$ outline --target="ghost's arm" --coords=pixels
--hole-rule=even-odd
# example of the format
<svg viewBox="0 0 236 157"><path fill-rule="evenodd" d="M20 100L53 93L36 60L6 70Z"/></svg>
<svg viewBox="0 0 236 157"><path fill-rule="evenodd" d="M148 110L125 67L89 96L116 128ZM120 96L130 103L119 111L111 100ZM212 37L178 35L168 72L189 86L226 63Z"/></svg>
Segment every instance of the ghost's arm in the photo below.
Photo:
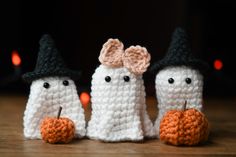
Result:
<svg viewBox="0 0 236 157"><path fill-rule="evenodd" d="M76 92L75 86L73 86L74 88L72 88L62 95L64 95L63 103L61 103L62 107L64 107L64 112L63 110L62 116L68 117L69 118L74 122L75 126L75 135L77 138L81 138L81 137L85 136L86 133L85 124L86 126L85 121L84 110L77 94L77 90Z"/></svg>
<svg viewBox="0 0 236 157"><path fill-rule="evenodd" d="M156 136L156 134L152 123L146 109L146 103L144 103L144 105L142 107L142 116L143 128L144 136L147 137L152 137Z"/></svg>
<svg viewBox="0 0 236 157"><path fill-rule="evenodd" d="M84 111L81 104L79 102L78 107L79 105L78 110L78 112L76 116L75 114L73 118L76 126L76 137L80 138L85 136L86 134L85 124L86 126L85 121Z"/></svg>
<svg viewBox="0 0 236 157"><path fill-rule="evenodd" d="M24 121L24 134L25 138L32 139L40 139L41 137L39 130L39 125L43 116L43 114L45 111L44 107L41 105L43 104L42 101L43 101L42 97L40 97L39 93L32 91L31 92L33 93L30 93L29 99L26 106L26 110L25 110L23 119Z"/></svg>

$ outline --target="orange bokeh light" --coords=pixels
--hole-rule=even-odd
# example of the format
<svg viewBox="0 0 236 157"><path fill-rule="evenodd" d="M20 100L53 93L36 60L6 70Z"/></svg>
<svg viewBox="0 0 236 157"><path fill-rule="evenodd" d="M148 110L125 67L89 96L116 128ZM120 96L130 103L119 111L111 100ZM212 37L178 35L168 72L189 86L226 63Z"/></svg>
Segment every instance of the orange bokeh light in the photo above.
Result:
<svg viewBox="0 0 236 157"><path fill-rule="evenodd" d="M214 68L217 70L221 70L223 66L223 63L220 59L216 59L214 62Z"/></svg>
<svg viewBox="0 0 236 157"><path fill-rule="evenodd" d="M80 100L83 106L86 107L90 102L90 95L86 92L82 92L80 95Z"/></svg>
<svg viewBox="0 0 236 157"><path fill-rule="evenodd" d="M15 66L19 66L21 63L21 59L18 52L15 50L13 50L12 53L11 57L13 65Z"/></svg>

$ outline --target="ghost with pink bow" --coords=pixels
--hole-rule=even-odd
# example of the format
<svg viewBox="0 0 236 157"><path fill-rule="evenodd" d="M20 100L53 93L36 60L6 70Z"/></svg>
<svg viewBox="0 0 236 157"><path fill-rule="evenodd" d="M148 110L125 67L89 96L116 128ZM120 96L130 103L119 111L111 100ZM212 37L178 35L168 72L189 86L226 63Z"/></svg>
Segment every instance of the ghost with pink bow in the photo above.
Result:
<svg viewBox="0 0 236 157"><path fill-rule="evenodd" d="M124 44L117 39L110 39L104 44L100 53L99 60L101 64L95 71L92 77L91 95L92 109L92 114L87 129L87 136L92 139L96 139L109 142L130 141L136 141L143 140L144 137L151 137L155 136L153 125L146 111L145 90L142 74L146 71L150 63L150 55L144 47L138 46L131 46L124 50Z"/></svg>

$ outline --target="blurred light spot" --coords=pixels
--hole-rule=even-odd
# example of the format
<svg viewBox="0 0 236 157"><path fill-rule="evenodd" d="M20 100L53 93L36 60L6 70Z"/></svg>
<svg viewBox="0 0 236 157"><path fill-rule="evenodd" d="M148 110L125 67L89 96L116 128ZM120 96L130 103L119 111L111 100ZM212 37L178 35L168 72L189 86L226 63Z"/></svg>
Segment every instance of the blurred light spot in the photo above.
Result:
<svg viewBox="0 0 236 157"><path fill-rule="evenodd" d="M87 106L90 102L90 95L86 92L82 92L80 95L80 100L83 106L86 107L87 107Z"/></svg>
<svg viewBox="0 0 236 157"><path fill-rule="evenodd" d="M19 55L18 51L14 50L13 49L11 57L13 65L15 66L19 66L21 63L21 59Z"/></svg>
<svg viewBox="0 0 236 157"><path fill-rule="evenodd" d="M216 59L214 62L214 68L217 70L221 70L223 66L223 63L220 59Z"/></svg>

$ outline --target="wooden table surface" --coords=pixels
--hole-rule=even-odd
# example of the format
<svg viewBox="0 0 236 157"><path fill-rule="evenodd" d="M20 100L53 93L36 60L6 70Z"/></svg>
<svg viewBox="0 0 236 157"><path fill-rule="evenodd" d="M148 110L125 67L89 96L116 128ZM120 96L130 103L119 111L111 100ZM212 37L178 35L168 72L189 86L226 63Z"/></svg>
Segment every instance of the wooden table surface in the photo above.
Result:
<svg viewBox="0 0 236 157"><path fill-rule="evenodd" d="M69 144L60 144L54 145L45 143L41 140L26 140L23 136L23 131L22 120L26 102L28 97L22 96L7 96L0 95L0 157L9 156L15 156L19 157L24 156L61 156L65 157L76 156L84 156L89 157L94 156L113 157L120 156L124 157L129 156L138 156L140 157L145 156L149 157L164 156L236 156L236 98L226 99L209 99L205 100L205 114L207 115L211 125L211 132L209 140L205 145L192 147L179 147L167 145L161 142L157 139L147 140L137 143L128 142L116 143L103 143L103 142L86 139L75 140ZM147 98L148 107L148 111L152 119L155 120L156 114L156 100L153 98ZM86 109L86 119L88 120L90 116L90 109Z"/></svg>

